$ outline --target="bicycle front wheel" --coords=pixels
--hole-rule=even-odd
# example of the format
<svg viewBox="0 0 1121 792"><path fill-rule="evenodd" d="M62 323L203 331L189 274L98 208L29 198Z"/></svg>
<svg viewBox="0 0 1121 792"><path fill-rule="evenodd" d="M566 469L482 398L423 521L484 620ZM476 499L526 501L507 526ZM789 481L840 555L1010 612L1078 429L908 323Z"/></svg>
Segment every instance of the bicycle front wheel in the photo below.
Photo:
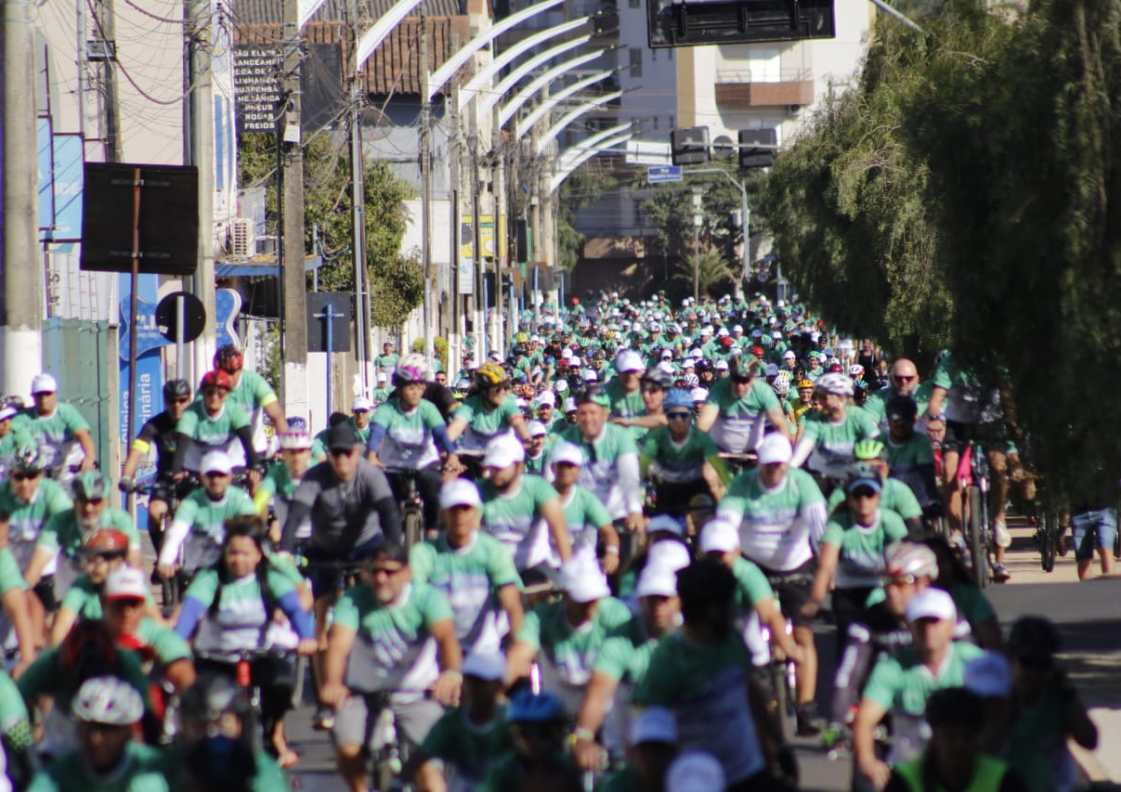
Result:
<svg viewBox="0 0 1121 792"><path fill-rule="evenodd" d="M424 529L423 520L423 512L418 508L408 508L404 515L404 536L407 549L411 548L422 541Z"/></svg>
<svg viewBox="0 0 1121 792"><path fill-rule="evenodd" d="M988 548L987 548L982 499L984 496L979 487L973 486L968 489L969 508L968 535L969 548L972 564L972 572L976 585L980 588L986 587L989 582Z"/></svg>
<svg viewBox="0 0 1121 792"><path fill-rule="evenodd" d="M1040 518L1041 523L1039 527L1041 562L1041 567L1044 572L1053 572L1057 550L1058 536L1058 516L1050 513L1043 513Z"/></svg>

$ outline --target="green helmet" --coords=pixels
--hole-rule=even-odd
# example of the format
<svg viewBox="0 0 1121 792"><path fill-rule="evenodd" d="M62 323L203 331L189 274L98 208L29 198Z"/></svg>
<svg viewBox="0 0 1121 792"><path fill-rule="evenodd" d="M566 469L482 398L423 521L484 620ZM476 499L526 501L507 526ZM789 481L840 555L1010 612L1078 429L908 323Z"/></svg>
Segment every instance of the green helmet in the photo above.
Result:
<svg viewBox="0 0 1121 792"><path fill-rule="evenodd" d="M72 483L72 489L75 500L88 502L89 501L105 499L109 488L107 478L99 471L89 470L77 475Z"/></svg>
<svg viewBox="0 0 1121 792"><path fill-rule="evenodd" d="M40 471L44 466L44 460L38 444L33 441L29 441L22 444L18 447L14 456L13 469L17 471Z"/></svg>
<svg viewBox="0 0 1121 792"><path fill-rule="evenodd" d="M876 439L866 439L856 443L853 448L853 455L856 460L875 460L884 458L885 448L884 443Z"/></svg>

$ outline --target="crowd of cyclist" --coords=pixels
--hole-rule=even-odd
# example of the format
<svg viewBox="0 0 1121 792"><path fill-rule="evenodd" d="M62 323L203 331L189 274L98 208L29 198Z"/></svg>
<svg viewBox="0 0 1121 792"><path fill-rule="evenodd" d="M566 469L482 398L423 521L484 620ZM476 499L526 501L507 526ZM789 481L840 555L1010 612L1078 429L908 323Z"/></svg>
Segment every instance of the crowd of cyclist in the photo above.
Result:
<svg viewBox="0 0 1121 792"><path fill-rule="evenodd" d="M377 387L313 436L304 418L286 415L274 392L233 347L222 347L196 389L177 379L164 388L165 407L135 437L115 489L145 503L153 558L96 459L90 428L46 373L35 378L30 406L11 398L0 411L0 586L7 673L0 674L1 788L117 790L282 790L300 758L286 740L285 719L302 692L306 661L316 728L331 733L339 773L351 791L408 783L421 790L775 790L799 788L794 735L851 752L854 790L1070 790L1077 783L1067 738L1092 749L1097 732L1055 659L1059 635L1045 619L1022 618L1006 637L969 566L990 564L994 580L1007 580L1005 502L1022 472L995 395L943 354L925 379L909 359L884 360L871 344L837 338L801 305L755 298L672 305L662 296L639 303L605 293L596 302L525 314L509 355L470 359L453 376L387 344L377 362ZM969 458L984 453L991 468L992 557L972 557L964 542ZM1111 542L1109 509L1085 509L1074 522L1080 571ZM835 624L833 690L821 696L814 625Z"/></svg>

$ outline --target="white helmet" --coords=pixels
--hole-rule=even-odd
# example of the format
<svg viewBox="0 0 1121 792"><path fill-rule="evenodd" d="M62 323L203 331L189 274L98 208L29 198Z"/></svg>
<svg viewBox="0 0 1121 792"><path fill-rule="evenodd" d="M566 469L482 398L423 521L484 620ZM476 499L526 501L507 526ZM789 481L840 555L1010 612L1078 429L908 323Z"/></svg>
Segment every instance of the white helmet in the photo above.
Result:
<svg viewBox="0 0 1121 792"><path fill-rule="evenodd" d="M852 379L842 374L836 373L829 373L821 376L815 383L815 389L826 393L848 397L852 396L854 391Z"/></svg>
<svg viewBox="0 0 1121 792"><path fill-rule="evenodd" d="M83 683L73 701L72 710L74 716L77 720L114 726L129 726L140 720L143 714L144 706L140 694L128 683L116 677L106 676L89 679Z"/></svg>

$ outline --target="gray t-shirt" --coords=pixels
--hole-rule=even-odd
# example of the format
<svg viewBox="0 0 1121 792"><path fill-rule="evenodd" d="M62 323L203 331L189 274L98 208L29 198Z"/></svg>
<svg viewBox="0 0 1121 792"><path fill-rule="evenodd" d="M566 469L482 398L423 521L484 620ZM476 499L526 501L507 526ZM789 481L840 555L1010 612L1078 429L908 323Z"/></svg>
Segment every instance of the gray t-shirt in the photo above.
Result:
<svg viewBox="0 0 1121 792"><path fill-rule="evenodd" d="M285 548L293 547L300 522L309 514L312 528L310 544L317 549L333 553L346 553L382 534L389 541L401 541L401 517L387 479L381 470L362 459L351 481L341 482L328 462L319 463L308 470L293 495L285 523L282 544Z"/></svg>

